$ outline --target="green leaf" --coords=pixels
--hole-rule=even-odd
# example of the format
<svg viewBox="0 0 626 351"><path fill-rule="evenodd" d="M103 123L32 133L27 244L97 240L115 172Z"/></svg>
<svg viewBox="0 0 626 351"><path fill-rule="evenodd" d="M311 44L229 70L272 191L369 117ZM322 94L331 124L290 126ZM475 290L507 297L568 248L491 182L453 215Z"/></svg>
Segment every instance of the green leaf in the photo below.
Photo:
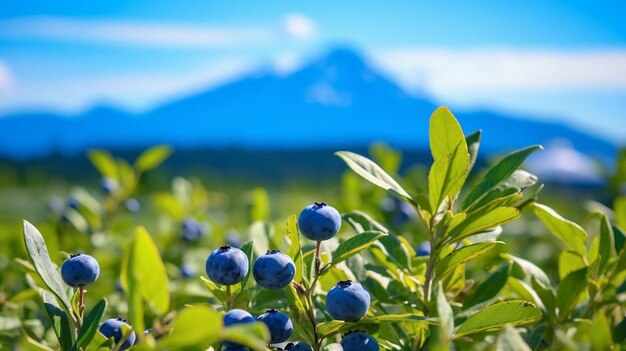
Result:
<svg viewBox="0 0 626 351"><path fill-rule="evenodd" d="M137 330L144 330L143 307L144 302L158 315L165 315L169 310L170 300L167 273L157 247L146 229L142 227L137 227L133 239L130 243L122 262L122 283L129 295L129 308L131 316L131 321Z"/></svg>
<svg viewBox="0 0 626 351"><path fill-rule="evenodd" d="M384 324L392 324L409 322L414 323L432 323L434 322L423 316L414 314L388 314L380 316L370 317L367 316L357 322L346 322L333 320L333 321L319 323L316 329L319 335L324 338L338 334L347 332L351 330L361 330Z"/></svg>
<svg viewBox="0 0 626 351"><path fill-rule="evenodd" d="M531 205L536 215L548 229L555 236L568 247L582 256L586 256L586 249L587 233L577 224L565 219L562 217L552 209L544 205L536 203L531 204Z"/></svg>
<svg viewBox="0 0 626 351"><path fill-rule="evenodd" d="M615 221L623 230L626 230L626 196L621 196L616 198L614 203ZM622 154L626 156L626 151L623 151Z"/></svg>
<svg viewBox="0 0 626 351"><path fill-rule="evenodd" d="M482 130L478 130L470 134L465 137L466 142L470 156L469 172L474 166L477 159L479 150L482 133Z"/></svg>
<svg viewBox="0 0 626 351"><path fill-rule="evenodd" d="M451 339L454 332L454 315L451 307L447 300L441 284L442 283L438 283L436 290L436 311L439 322L440 334L441 332L439 343L448 343Z"/></svg>
<svg viewBox="0 0 626 351"><path fill-rule="evenodd" d="M616 253L614 249L614 233L611 225L607 217L603 214L600 219L600 236L599 249L600 261L598 267L598 272L604 273L607 266L610 258L616 256Z"/></svg>
<svg viewBox="0 0 626 351"><path fill-rule="evenodd" d="M469 172L470 158L465 138L461 127L456 119L447 107L440 107L433 112L430 121L430 146L434 161L428 175L430 206L434 213L438 208L440 203L447 197L453 200L461 189Z"/></svg>
<svg viewBox="0 0 626 351"><path fill-rule="evenodd" d="M287 232L290 239L290 246L287 251L287 255L291 257L295 264L296 270L294 278L295 282L302 282L304 274L304 268L303 257L300 240L300 237L298 229L296 216L294 215L289 218L287 222Z"/></svg>
<svg viewBox="0 0 626 351"><path fill-rule="evenodd" d="M559 317L562 319L566 318L571 310L575 305L580 295L585 289L587 286L587 268L585 268L575 271L569 274L562 280L557 289L556 300L557 306L559 310Z"/></svg>
<svg viewBox="0 0 626 351"><path fill-rule="evenodd" d="M267 327L263 322L255 322L253 323L247 323L230 326L223 329L220 333L220 339L238 343L252 349L259 350L266 350L270 337Z"/></svg>
<svg viewBox="0 0 626 351"><path fill-rule="evenodd" d="M45 309L52 323L53 329L56 335L62 350L69 351L72 347L73 342L72 337L72 327L67 313L60 307L56 298L45 290L42 291L42 296Z"/></svg>
<svg viewBox="0 0 626 351"><path fill-rule="evenodd" d="M485 308L471 316L460 325L454 334L454 339L469 335L491 331L499 330L508 325L517 326L531 323L541 318L542 314L540 310L531 302L519 300L511 300L497 303Z"/></svg>
<svg viewBox="0 0 626 351"><path fill-rule="evenodd" d="M107 303L105 299L102 299L96 304L85 318L78 332L77 340L72 349L73 350L79 350L89 344L99 328L100 322L104 314L107 307Z"/></svg>
<svg viewBox="0 0 626 351"><path fill-rule="evenodd" d="M357 235L345 241L341 242L333 254L333 258L331 262L331 266L337 265L339 263L367 248L372 245L381 238L387 236L387 234L377 231L368 231Z"/></svg>
<svg viewBox="0 0 626 351"><path fill-rule="evenodd" d="M518 209L511 207L499 207L485 213L475 213L468 215L466 219L453 230L449 233L449 241L454 242L459 241L467 237L477 233L483 232L498 226L512 221L520 217L521 214Z"/></svg>
<svg viewBox="0 0 626 351"><path fill-rule="evenodd" d="M141 154L139 156L135 162L135 168L141 172L150 170L157 167L167 159L171 155L172 151L170 147L166 145L160 145L152 147L146 150Z"/></svg>
<svg viewBox="0 0 626 351"><path fill-rule="evenodd" d="M503 184L502 186L506 188L514 188L525 189L533 186L538 182L538 177L526 171L518 169L519 170L515 170Z"/></svg>
<svg viewBox="0 0 626 351"><path fill-rule="evenodd" d="M60 301L63 308L67 313L71 313L71 305L60 276L51 260L44 240L37 228L27 221L24 221L24 240L27 252L35 270L50 292Z"/></svg>
<svg viewBox="0 0 626 351"><path fill-rule="evenodd" d="M334 154L339 157L356 173L367 181L388 191L391 191L407 199L411 200L411 196L390 176L374 162L367 158L358 154L346 151L339 151Z"/></svg>
<svg viewBox="0 0 626 351"><path fill-rule="evenodd" d="M244 252L244 254L248 257L248 261L249 265L247 274L239 284L240 284L240 290L243 290L247 284L248 281L252 271L254 241L250 240L241 245L240 250Z"/></svg>
<svg viewBox="0 0 626 351"><path fill-rule="evenodd" d="M559 257L558 269L559 273L559 279L563 279L570 273L586 267L587 265L583 257L574 251L568 250L560 252Z"/></svg>
<svg viewBox="0 0 626 351"><path fill-rule="evenodd" d="M197 349L204 349L208 347L219 340L219 335L220 331L223 327L222 320L222 316L210 307L205 305L196 305L196 306L184 308L172 322L171 333L163 338L157 345L157 350L169 350L189 348L194 347Z"/></svg>
<svg viewBox="0 0 626 351"><path fill-rule="evenodd" d="M465 308L487 301L495 297L506 284L509 276L511 266L509 261L505 261L501 266L488 276L488 278L475 288L466 298L463 307Z"/></svg>
<svg viewBox="0 0 626 351"><path fill-rule="evenodd" d="M496 349L499 351L531 351L531 349L528 345L515 329L511 327L505 327L498 337L496 344Z"/></svg>
<svg viewBox="0 0 626 351"><path fill-rule="evenodd" d="M361 233L367 231L372 231L374 230L387 233L390 231L386 227L378 222L366 213L359 211L354 211L347 214L342 215L342 220L348 223L356 233Z"/></svg>
<svg viewBox="0 0 626 351"><path fill-rule="evenodd" d="M519 257L508 254L504 256L513 260L515 264L519 266L524 273L526 278L529 283L533 277L542 285L546 287L550 287L551 283L546 273L540 268L533 263Z"/></svg>
<svg viewBox="0 0 626 351"><path fill-rule="evenodd" d="M114 158L112 157L110 153L104 150L92 150L88 152L88 157L91 162L98 170L102 176L117 179L118 177L117 165Z"/></svg>
<svg viewBox="0 0 626 351"><path fill-rule="evenodd" d="M210 291L220 302L224 302L226 298L226 293L225 291L221 289L221 287L217 285L210 280L202 276L200 278L202 282Z"/></svg>
<svg viewBox="0 0 626 351"><path fill-rule="evenodd" d="M453 270L458 265L468 262L477 257L489 251L497 245L504 244L503 242L484 242L463 247L453 252L437 262L436 267L436 277L439 281L447 274Z"/></svg>
<svg viewBox="0 0 626 351"><path fill-rule="evenodd" d="M528 156L538 150L542 149L540 145L537 145L518 150L517 150L507 155L495 165L488 170L482 177L478 184L472 188L462 202L462 209L465 210L471 209L475 203L492 189L496 187L509 178L514 171L519 167Z"/></svg>

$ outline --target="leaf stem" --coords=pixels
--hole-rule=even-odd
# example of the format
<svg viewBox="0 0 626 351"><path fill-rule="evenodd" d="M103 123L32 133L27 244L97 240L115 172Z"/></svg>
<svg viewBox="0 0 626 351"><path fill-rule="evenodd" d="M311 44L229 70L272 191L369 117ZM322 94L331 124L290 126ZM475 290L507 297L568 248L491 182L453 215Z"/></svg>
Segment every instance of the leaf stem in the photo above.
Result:
<svg viewBox="0 0 626 351"><path fill-rule="evenodd" d="M78 303L79 313L79 317L82 325L83 316L83 312L85 307L84 302L84 292L85 294L84 286L79 286L79 294L78 298L79 298Z"/></svg>
<svg viewBox="0 0 626 351"><path fill-rule="evenodd" d="M314 310L315 306L313 301L315 296L313 296L319 277L320 273L321 259L320 257L321 241L317 241L316 244L315 255L313 259L313 267L314 271L313 278L309 286L306 290L305 296L307 305L307 315L311 324L313 330L314 342L313 348L315 351L319 351L321 347L321 341L320 337L317 332L317 324L315 318Z"/></svg>
<svg viewBox="0 0 626 351"><path fill-rule="evenodd" d="M230 310L232 301L231 296L232 298L231 291L231 287L230 285L226 285L226 293L225 306L225 310L228 311Z"/></svg>

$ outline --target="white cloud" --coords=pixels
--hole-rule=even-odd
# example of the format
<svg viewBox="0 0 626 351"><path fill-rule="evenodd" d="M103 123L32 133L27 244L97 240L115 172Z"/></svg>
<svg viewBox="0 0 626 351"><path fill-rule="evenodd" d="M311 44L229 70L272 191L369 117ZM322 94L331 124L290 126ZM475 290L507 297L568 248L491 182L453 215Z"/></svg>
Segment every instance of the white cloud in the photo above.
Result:
<svg viewBox="0 0 626 351"><path fill-rule="evenodd" d="M283 29L286 34L291 37L295 39L310 39L316 36L317 32L317 27L315 23L308 17L298 13L293 13L286 16L283 21Z"/></svg>
<svg viewBox="0 0 626 351"><path fill-rule="evenodd" d="M12 89L13 85L13 79L10 71L7 65L0 61L0 93L7 92Z"/></svg>
<svg viewBox="0 0 626 351"><path fill-rule="evenodd" d="M543 50L502 50L496 49L464 50L422 49L417 48L385 51L375 51L375 61L410 89L420 87L434 93L441 93L451 90L479 90L494 91L551 90L568 91L582 89L595 89L626 90L626 50L597 50L575 51Z"/></svg>
<svg viewBox="0 0 626 351"><path fill-rule="evenodd" d="M78 19L59 17L28 17L0 20L0 38L13 39L33 39L114 44L180 48L208 48L241 45L261 44L278 41L284 32L298 40L310 39L315 34L315 26L311 20L301 15L287 15L279 29L271 26L241 27L215 26L180 24L111 19L105 20Z"/></svg>

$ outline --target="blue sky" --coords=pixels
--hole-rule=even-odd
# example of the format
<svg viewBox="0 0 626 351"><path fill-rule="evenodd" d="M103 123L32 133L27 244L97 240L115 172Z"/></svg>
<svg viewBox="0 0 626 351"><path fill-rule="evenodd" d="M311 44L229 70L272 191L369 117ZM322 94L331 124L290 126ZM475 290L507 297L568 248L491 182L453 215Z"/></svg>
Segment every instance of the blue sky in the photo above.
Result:
<svg viewBox="0 0 626 351"><path fill-rule="evenodd" d="M57 1L21 1L0 7L0 113L38 109L77 113L96 104L111 104L125 109L139 111L188 93L227 82L264 66L287 72L301 65L306 59L337 43L354 45L365 53L371 61L412 93L429 95L438 101L459 109L486 108L537 115L567 122L622 143L626 138L626 20L626 1L451 1L429 2L407 1L195 1L112 1L101 2Z"/></svg>

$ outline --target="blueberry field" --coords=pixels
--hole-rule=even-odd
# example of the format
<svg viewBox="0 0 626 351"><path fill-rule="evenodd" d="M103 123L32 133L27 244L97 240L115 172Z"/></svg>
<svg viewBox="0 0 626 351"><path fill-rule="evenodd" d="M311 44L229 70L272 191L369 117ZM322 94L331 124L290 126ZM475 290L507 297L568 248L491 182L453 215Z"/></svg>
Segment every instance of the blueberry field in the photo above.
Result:
<svg viewBox="0 0 626 351"><path fill-rule="evenodd" d="M2 190L0 232L0 349L84 351L119 350L288 350L293 351L346 350L626 350L626 197L618 194L626 180L626 152L622 152L603 190L594 197L545 184L523 167L526 159L542 151L542 145L531 145L497 157L481 158L481 139L494 137L462 127L449 109L440 106L429 119L430 163L404 166L401 152L380 144L363 153L340 149L325 156L341 162L342 176L334 183L314 181L323 168L300 187L266 189L262 181L243 190L228 179L212 182L197 176L166 176L165 187L150 185L165 160L176 160L177 154L165 144L153 147L130 159L99 148L86 154L100 180L77 182L52 195L50 190Z"/></svg>

